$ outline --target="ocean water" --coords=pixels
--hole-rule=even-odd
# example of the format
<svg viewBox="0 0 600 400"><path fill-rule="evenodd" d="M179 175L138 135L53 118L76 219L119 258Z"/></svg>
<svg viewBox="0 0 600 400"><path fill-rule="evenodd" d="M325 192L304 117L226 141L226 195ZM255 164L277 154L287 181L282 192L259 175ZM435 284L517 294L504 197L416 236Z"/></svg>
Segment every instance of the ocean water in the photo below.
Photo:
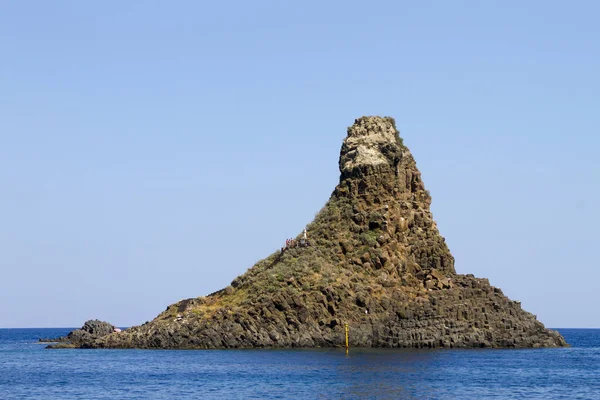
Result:
<svg viewBox="0 0 600 400"><path fill-rule="evenodd" d="M355 398L396 399L600 399L600 329L558 329L573 347L562 349L491 350L428 350L352 349L347 356L344 349L287 350L210 350L188 351L130 350L44 350L45 345L36 343L37 338L64 335L72 329L0 329L0 399L265 399L270 398L293 399L351 399Z"/></svg>

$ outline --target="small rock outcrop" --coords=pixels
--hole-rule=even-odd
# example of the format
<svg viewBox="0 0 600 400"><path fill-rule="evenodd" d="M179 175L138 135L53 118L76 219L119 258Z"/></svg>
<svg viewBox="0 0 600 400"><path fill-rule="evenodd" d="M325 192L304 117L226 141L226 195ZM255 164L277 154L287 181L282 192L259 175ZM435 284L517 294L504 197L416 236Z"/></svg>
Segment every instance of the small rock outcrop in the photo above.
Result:
<svg viewBox="0 0 600 400"><path fill-rule="evenodd" d="M561 335L548 329L531 314L522 309L520 303L509 299L485 279L455 273L455 261L430 212L431 196L425 187L414 159L400 137L392 117L362 117L348 129L339 158L340 180L327 203L307 227L309 245L285 248L257 263L227 287L208 296L184 300L170 306L152 321L120 333L95 338L87 330L73 341L83 347L112 348L174 348L325 347L341 346L345 343L344 325L349 325L351 346L370 347L452 348L457 347L557 347L567 345ZM302 243L301 233L296 239Z"/></svg>
<svg viewBox="0 0 600 400"><path fill-rule="evenodd" d="M55 343L48 346L48 348L81 348L90 347L95 340L103 337L115 332L116 328L114 326L107 322L96 320L87 320L82 327L71 332L67 336L51 339L46 338L38 340L41 342Z"/></svg>

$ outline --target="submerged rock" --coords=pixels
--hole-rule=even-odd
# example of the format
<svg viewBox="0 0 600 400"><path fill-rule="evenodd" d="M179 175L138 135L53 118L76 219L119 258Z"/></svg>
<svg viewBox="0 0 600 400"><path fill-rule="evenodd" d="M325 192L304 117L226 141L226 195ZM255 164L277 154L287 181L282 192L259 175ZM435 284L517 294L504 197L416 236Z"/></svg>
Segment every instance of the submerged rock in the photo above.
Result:
<svg viewBox="0 0 600 400"><path fill-rule="evenodd" d="M170 306L152 321L124 332L95 338L88 332L79 334L73 343L80 343L80 347L115 348L175 348L321 347L344 346L346 325L350 328L350 346L373 347L554 347L567 345L561 335L548 329L531 314L523 310L518 302L512 301L485 279L456 274L454 266L455 261L437 227L430 210L431 197L425 187L414 159L400 137L392 117L362 117L350 127L339 157L340 181L327 203L307 227L308 242L300 234L295 240L306 245L289 247L275 253L254 265L229 286L206 297L184 300Z"/></svg>

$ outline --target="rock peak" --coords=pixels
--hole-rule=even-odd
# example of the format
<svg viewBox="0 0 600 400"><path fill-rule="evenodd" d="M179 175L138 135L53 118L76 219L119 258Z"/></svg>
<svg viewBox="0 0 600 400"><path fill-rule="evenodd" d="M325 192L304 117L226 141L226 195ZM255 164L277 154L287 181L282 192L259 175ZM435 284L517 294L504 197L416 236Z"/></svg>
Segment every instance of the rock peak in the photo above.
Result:
<svg viewBox="0 0 600 400"><path fill-rule="evenodd" d="M391 141L396 134L399 134L395 126L395 120L391 117L369 116L364 116L359 118L355 119L354 124L348 128L348 137L355 136L361 136L377 134L379 133L383 136L387 136Z"/></svg>
<svg viewBox="0 0 600 400"><path fill-rule="evenodd" d="M343 143L340 156L340 171L344 177L350 174L357 169L366 167L385 166L395 166L400 159L403 147L402 141L396 128L394 119L390 117L366 116L355 120L354 124L347 129L347 136Z"/></svg>

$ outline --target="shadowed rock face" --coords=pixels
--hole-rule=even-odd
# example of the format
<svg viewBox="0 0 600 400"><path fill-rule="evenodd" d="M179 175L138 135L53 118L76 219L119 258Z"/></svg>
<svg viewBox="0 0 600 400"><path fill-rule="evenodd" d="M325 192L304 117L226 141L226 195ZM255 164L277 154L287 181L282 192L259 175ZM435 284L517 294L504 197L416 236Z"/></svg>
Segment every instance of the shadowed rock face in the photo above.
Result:
<svg viewBox="0 0 600 400"><path fill-rule="evenodd" d="M81 346L121 348L213 348L342 346L345 340L344 323L349 325L351 346L378 347L548 347L565 346L565 341L558 333L547 329L531 314L523 310L518 302L511 301L485 279L456 274L453 257L438 230L430 210L431 197L425 188L413 157L399 136L392 118L362 117L349 128L340 153L340 181L327 203L308 226L310 246L292 248L276 253L257 263L226 288L206 297L184 300L172 305L149 323L87 342Z"/></svg>

